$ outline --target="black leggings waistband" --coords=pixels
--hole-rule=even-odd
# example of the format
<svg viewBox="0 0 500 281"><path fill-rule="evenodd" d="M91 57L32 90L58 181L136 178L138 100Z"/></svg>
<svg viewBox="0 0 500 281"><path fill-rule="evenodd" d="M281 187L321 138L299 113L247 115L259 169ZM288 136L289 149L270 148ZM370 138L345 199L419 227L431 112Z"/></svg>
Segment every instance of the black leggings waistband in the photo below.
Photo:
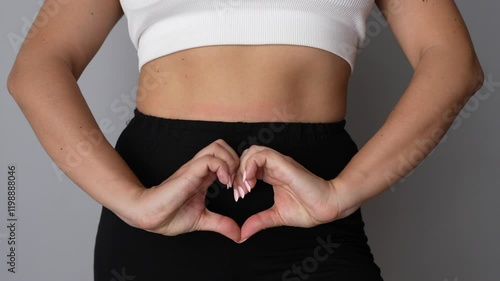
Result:
<svg viewBox="0 0 500 281"><path fill-rule="evenodd" d="M180 143L196 139L197 142L207 142L218 138L222 138L228 142L237 143L236 149L238 153L242 153L243 149L253 144L268 146L272 147L278 145L308 145L321 144L327 142L333 145L337 142L352 141L349 135L345 129L346 121L345 119L335 122L322 123L273 121L269 122L235 122L215 121L172 119L148 115L143 113L136 108L134 111L134 116L129 125L142 130L145 136L152 136L157 140L168 140L169 142Z"/></svg>

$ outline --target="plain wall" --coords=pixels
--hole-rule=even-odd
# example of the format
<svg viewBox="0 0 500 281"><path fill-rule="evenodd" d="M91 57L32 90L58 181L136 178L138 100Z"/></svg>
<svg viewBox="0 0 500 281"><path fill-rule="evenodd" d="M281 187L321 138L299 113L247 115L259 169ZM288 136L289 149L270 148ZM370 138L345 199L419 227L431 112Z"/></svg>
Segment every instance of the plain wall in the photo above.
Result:
<svg viewBox="0 0 500 281"><path fill-rule="evenodd" d="M499 281L500 226L498 215L500 211L500 181L498 176L500 156L500 110L500 66L499 51L500 2L494 0L478 1L458 0L458 5L468 26L488 82L469 102L436 150L407 178L365 205L363 210L369 242L386 281L456 280ZM9 1L2 4L0 15L0 173L0 280L41 281L92 280L93 249L100 206L82 191L58 170L42 148L17 105L8 93L5 84L20 43L40 6L39 1ZM372 15L368 19L368 44L361 49L350 85L348 103L347 128L360 148L377 131L411 79L412 69L386 24ZM137 84L137 55L129 38L124 17L114 29L99 52L79 80L79 84L97 121L104 125L106 138L114 145L121 131L132 116L133 107L126 101L133 98ZM17 173L16 231L17 253L16 274L7 272L7 167L12 164L16 165Z"/></svg>

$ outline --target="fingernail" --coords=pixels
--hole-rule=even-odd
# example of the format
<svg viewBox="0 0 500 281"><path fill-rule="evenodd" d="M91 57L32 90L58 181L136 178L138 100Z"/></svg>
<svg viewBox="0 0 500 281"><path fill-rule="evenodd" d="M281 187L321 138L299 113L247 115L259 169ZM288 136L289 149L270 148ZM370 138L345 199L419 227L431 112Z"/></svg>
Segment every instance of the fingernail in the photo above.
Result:
<svg viewBox="0 0 500 281"><path fill-rule="evenodd" d="M242 187L240 186L238 186L238 190L241 197L243 199L245 195L245 193Z"/></svg>
<svg viewBox="0 0 500 281"><path fill-rule="evenodd" d="M244 183L249 193L251 190L251 188L248 182L246 181L244 181Z"/></svg>
<svg viewBox="0 0 500 281"><path fill-rule="evenodd" d="M238 193L237 188L234 188L233 190L235 202L237 202L239 198L239 191Z"/></svg>
<svg viewBox="0 0 500 281"><path fill-rule="evenodd" d="M234 175L230 175L230 178L229 187L232 188L232 186L234 179Z"/></svg>
<svg viewBox="0 0 500 281"><path fill-rule="evenodd" d="M245 182L246 180L246 171L245 172L244 170L243 177L242 181Z"/></svg>
<svg viewBox="0 0 500 281"><path fill-rule="evenodd" d="M226 185L227 189L231 188L230 187L228 182Z"/></svg>

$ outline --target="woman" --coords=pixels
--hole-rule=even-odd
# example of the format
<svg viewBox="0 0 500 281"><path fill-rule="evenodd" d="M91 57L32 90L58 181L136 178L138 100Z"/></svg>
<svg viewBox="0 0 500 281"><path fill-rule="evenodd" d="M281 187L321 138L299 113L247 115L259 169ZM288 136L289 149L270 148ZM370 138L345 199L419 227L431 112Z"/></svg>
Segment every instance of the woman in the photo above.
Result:
<svg viewBox="0 0 500 281"><path fill-rule="evenodd" d="M80 187L103 206L95 247L94 280L381 280L380 271L374 262L363 228L360 206L395 183L423 160L439 141L464 103L481 85L483 75L463 20L453 1L376 0L415 71L410 84L380 130L359 150L344 129L348 80L353 70L356 53L363 40L366 18L374 3L370 0L306 1L133 1L47 0L41 10L59 7L46 24L31 31L21 49L8 79L9 90L30 123L43 146L58 166ZM131 39L138 51L140 72L136 114L120 136L115 149L105 140L84 100L76 82L115 24L125 14L128 20ZM83 152L83 160L76 164L68 160L68 148Z"/></svg>

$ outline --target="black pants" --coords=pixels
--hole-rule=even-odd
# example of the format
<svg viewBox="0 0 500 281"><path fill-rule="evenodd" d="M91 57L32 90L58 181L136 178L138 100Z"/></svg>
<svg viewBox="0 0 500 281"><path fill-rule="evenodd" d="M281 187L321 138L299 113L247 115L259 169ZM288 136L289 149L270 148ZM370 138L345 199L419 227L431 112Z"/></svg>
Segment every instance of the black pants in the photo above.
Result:
<svg viewBox="0 0 500 281"><path fill-rule="evenodd" d="M347 218L310 228L282 227L271 228L261 231L242 244L238 244L217 233L201 231L168 237L131 227L107 209L103 207L96 240L94 267L95 281L128 280L142 281L171 280L245 281L306 280L313 281L322 280L343 281L352 280L369 281L382 280L379 269L374 262L364 231L364 226L360 209ZM224 139L239 154L252 144L265 145L293 158L315 174L325 179L332 179L343 169L358 149L344 128L345 120L334 123L292 123L266 122L250 123L174 120L145 115L136 109L135 115L117 140L116 149L146 187L159 184L195 155L200 150L217 139ZM271 186L259 181L254 189L235 204L232 189L227 190L225 185L215 182L208 190L206 201L208 209L232 217L240 226L250 215L273 206L273 191Z"/></svg>

